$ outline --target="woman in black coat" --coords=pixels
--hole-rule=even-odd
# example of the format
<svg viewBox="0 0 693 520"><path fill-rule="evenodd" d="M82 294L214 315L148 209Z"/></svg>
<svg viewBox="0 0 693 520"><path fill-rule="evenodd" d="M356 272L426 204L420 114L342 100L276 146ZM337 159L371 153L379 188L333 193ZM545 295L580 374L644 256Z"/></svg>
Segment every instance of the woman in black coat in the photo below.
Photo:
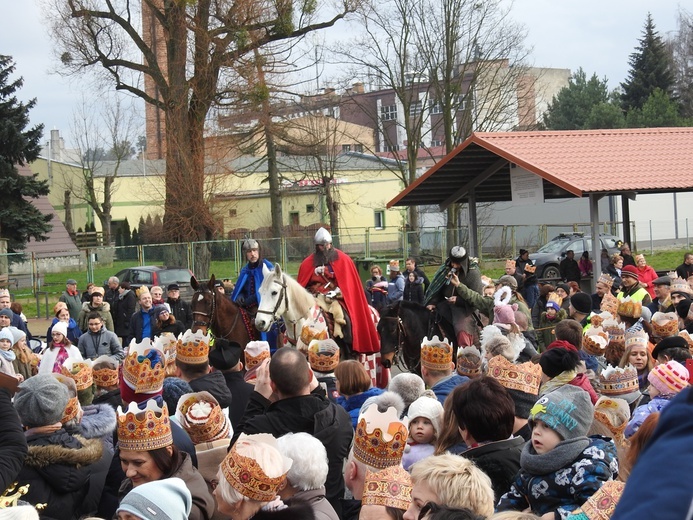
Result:
<svg viewBox="0 0 693 520"><path fill-rule="evenodd" d="M423 284L417 281L417 276L415 272L410 272L405 282L405 286L403 296L403 300L418 303L422 305L424 301L424 297Z"/></svg>
<svg viewBox="0 0 693 520"><path fill-rule="evenodd" d="M173 314L171 314L168 308L164 305L157 305L153 310L153 317L156 321L155 324L155 334L158 335L164 333L170 333L177 337L180 334L185 333L185 327L183 323L177 321Z"/></svg>
<svg viewBox="0 0 693 520"><path fill-rule="evenodd" d="M130 288L130 283L126 281L119 283L118 293L119 292L118 298L115 300L114 323L116 335L124 341L130 334L130 320L135 311L137 301L137 297Z"/></svg>

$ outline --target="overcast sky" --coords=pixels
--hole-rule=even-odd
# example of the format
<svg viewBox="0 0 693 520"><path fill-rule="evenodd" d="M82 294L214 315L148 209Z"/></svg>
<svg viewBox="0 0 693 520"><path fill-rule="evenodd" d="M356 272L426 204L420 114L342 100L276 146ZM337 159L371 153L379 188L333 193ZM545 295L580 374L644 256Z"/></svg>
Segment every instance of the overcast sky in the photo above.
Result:
<svg viewBox="0 0 693 520"><path fill-rule="evenodd" d="M601 77L607 76L611 88L616 87L626 76L628 69L628 57L633 51L642 30L647 13L651 12L657 29L663 36L676 29L676 18L679 2L668 0L583 0L579 2L562 0L514 0L513 17L525 25L529 31L527 44L533 48L532 57L534 66L576 69L581 66L590 76L594 71ZM37 97L37 105L31 113L31 124L41 123L45 125L45 138L51 128L58 128L66 139L74 107L80 96L80 82L48 73L53 68L51 43L41 21L40 12L36 0L14 0L3 12L0 22L0 54L12 55L17 64L17 74L24 77L25 85L18 97L23 100Z"/></svg>

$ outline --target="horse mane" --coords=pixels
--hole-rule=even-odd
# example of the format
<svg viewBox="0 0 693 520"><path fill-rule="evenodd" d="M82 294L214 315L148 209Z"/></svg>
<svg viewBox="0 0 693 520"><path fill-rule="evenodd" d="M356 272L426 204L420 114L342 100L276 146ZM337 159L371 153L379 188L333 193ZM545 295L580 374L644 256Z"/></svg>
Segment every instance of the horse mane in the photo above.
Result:
<svg viewBox="0 0 693 520"><path fill-rule="evenodd" d="M297 309L302 310L304 314L315 305L315 297L303 287L292 277L283 271L283 273L286 281L288 297L292 304ZM270 276L275 276L274 271Z"/></svg>

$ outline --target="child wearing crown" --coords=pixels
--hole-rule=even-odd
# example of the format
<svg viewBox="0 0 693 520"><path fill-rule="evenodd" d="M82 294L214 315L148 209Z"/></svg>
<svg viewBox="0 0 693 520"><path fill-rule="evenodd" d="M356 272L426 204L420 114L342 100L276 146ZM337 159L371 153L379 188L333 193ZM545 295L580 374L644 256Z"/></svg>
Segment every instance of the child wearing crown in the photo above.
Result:
<svg viewBox="0 0 693 520"><path fill-rule="evenodd" d="M543 352L549 344L556 340L555 331L556 324L568 317L566 310L561 308L562 298L555 292L550 292L547 298L546 311L541 313L538 327L537 329L538 351Z"/></svg>
<svg viewBox="0 0 693 520"><path fill-rule="evenodd" d="M409 471L410 467L415 463L434 454L436 441L440 431L444 410L437 398L424 395L414 401L410 406L408 411L409 427L409 436L402 460L402 464L405 470Z"/></svg>

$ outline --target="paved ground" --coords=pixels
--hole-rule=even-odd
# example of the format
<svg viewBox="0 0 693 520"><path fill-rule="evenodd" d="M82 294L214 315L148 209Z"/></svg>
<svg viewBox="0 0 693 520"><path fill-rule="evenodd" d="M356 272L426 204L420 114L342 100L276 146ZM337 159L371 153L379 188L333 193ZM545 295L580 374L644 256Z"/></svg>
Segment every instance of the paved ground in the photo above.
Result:
<svg viewBox="0 0 693 520"><path fill-rule="evenodd" d="M52 322L52 317L51 319L39 318L30 318L27 322L29 330L33 336L39 336L44 337L48 329Z"/></svg>

